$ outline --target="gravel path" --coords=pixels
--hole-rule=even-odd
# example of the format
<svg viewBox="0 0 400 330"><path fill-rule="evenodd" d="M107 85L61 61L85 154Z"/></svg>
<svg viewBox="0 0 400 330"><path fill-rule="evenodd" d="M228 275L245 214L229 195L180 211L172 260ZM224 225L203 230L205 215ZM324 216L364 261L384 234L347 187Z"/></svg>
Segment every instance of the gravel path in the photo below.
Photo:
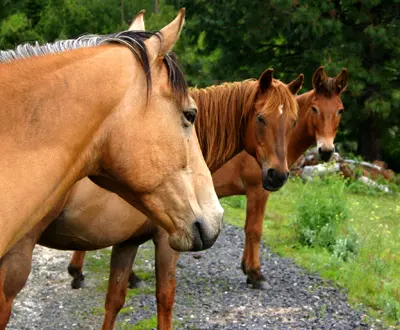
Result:
<svg viewBox="0 0 400 330"><path fill-rule="evenodd" d="M320 280L318 276L309 274L288 260L271 253L266 246L262 248L263 267L272 287L269 291L254 290L246 286L245 278L240 269L240 263L243 246L243 230L226 224L223 232L213 248L204 252L182 254L178 266L178 282L176 300L174 311L175 329L355 329L381 329L379 321L367 325L363 320L365 316L348 305L346 295L327 283ZM102 311L108 269L104 269L100 274L86 270L86 287L78 290L70 290L70 279L66 271L70 253L52 250L38 246L35 250L32 272L27 284L16 300L8 329L100 329L103 317ZM153 276L146 280L143 288L135 295L131 294L119 316L117 328L125 329L143 319L155 316L154 280ZM154 269L152 244L148 243L140 248L139 265L134 268L143 272L150 272ZM92 253L92 258L104 258L104 251Z"/></svg>

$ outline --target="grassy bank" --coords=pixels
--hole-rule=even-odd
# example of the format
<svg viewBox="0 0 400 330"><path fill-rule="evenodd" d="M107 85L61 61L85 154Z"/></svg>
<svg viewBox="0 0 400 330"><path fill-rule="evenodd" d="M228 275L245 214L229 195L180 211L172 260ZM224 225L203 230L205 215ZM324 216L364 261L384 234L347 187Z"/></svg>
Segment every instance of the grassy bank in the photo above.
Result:
<svg viewBox="0 0 400 330"><path fill-rule="evenodd" d="M376 318L383 319L387 324L400 325L400 198L365 190L362 194L355 194L353 187L345 186L339 197L344 201L347 211L345 218L338 226L338 244L325 247L318 245L300 243L296 220L299 216L299 205L302 204L303 208L319 204L321 200L313 204L309 202L310 197L323 200L330 197L320 191L321 186L310 184L305 185L298 179L289 181L279 192L271 194L268 205L263 228L263 238L267 245L280 255L293 258L297 263L311 271L319 273L323 278L332 280L339 285L347 289L350 301L354 306L361 304L368 306L370 314ZM225 210L225 221L238 226L244 226L246 198L242 196L235 196L221 200ZM355 251L344 258L336 251L348 243L356 245ZM317 207L308 214L319 213ZM349 233L353 233L352 239L348 238ZM305 197L305 189L309 190Z"/></svg>

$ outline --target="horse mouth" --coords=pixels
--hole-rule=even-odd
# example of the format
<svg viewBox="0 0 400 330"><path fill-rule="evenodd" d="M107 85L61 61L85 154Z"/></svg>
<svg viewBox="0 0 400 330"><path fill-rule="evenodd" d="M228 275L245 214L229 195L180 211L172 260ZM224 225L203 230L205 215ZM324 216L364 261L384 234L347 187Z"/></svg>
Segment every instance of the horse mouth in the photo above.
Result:
<svg viewBox="0 0 400 330"><path fill-rule="evenodd" d="M270 183L267 183L263 182L263 188L268 191L274 192L280 190L280 187L281 189L283 185L274 185Z"/></svg>

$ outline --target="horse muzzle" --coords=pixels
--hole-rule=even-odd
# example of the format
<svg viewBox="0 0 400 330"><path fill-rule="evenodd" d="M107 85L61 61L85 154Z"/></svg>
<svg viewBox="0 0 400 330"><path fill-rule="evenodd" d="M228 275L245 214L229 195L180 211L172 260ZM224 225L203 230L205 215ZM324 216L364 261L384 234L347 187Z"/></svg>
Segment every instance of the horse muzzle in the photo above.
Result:
<svg viewBox="0 0 400 330"><path fill-rule="evenodd" d="M209 248L212 247L219 235L219 231L215 233L211 234L207 227L202 219L198 219L193 223L192 227L193 243L191 250L192 251L201 251Z"/></svg>
<svg viewBox="0 0 400 330"><path fill-rule="evenodd" d="M322 147L319 147L318 149L318 153L321 160L326 162L330 160L331 159L333 154L335 150L335 148L326 149Z"/></svg>
<svg viewBox="0 0 400 330"><path fill-rule="evenodd" d="M282 172L272 168L268 168L270 169L263 169L262 172L262 180L263 188L269 191L277 191L286 183L289 176L289 172Z"/></svg>

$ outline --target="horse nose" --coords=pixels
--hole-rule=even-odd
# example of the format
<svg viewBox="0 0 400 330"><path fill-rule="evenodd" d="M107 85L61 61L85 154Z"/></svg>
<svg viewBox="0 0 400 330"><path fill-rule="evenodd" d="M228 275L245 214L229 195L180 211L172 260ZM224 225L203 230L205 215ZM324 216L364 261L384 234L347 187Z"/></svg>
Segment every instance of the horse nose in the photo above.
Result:
<svg viewBox="0 0 400 330"><path fill-rule="evenodd" d="M193 243L191 251L199 251L207 249L211 247L215 242L218 236L218 233L214 235L208 233L207 227L204 222L203 219L199 218L192 224Z"/></svg>
<svg viewBox="0 0 400 330"><path fill-rule="evenodd" d="M335 147L334 147L331 149L324 149L321 147L319 147L318 150L319 155L321 159L321 160L325 161L329 161L331 158L335 150Z"/></svg>
<svg viewBox="0 0 400 330"><path fill-rule="evenodd" d="M271 168L270 168L266 171L267 172L263 171L262 176L262 181L264 189L272 191L276 191L283 186L286 182L289 176L289 172L281 172L275 169Z"/></svg>

